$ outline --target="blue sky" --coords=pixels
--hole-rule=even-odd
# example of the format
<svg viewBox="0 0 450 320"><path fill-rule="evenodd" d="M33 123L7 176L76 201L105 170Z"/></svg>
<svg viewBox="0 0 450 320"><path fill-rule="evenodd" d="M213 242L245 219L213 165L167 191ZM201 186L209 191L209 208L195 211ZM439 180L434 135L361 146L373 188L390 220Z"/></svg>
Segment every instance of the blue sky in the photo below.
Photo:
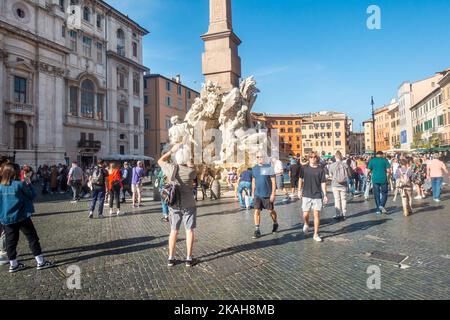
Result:
<svg viewBox="0 0 450 320"><path fill-rule="evenodd" d="M243 42L239 48L242 64L242 77L254 75L261 92L253 111L273 113L301 113L328 110L347 112L355 121L355 129L359 130L359 123L370 117L370 97L374 95L377 106L387 104L396 94L398 86L404 81L413 81L428 77L439 71L450 67L450 5L448 0L340 0L233 0L233 23L235 32ZM106 0L112 5L151 31L144 41L144 63L154 73L160 73L170 77L181 74L183 83L199 91L203 79L201 65L201 55L204 49L200 35L207 31L209 15L209 0ZM377 4L381 9L382 30L369 30L366 26L368 5Z"/></svg>

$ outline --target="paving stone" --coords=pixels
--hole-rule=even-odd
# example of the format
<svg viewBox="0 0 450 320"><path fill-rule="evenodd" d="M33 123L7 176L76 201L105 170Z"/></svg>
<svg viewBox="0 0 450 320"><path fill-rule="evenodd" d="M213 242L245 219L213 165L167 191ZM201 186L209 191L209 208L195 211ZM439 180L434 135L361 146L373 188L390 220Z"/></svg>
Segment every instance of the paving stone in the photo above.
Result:
<svg viewBox="0 0 450 320"><path fill-rule="evenodd" d="M320 244L303 234L299 201L276 206L279 215L280 233L271 235L272 222L268 214L263 212L261 226L263 237L255 241L253 237L253 212L241 211L233 199L226 198L219 201L199 201L198 225L194 252L202 262L188 271L182 263L170 269L166 266L167 260L169 225L162 222L159 203L147 201L144 208L132 209L129 204L124 206L125 216L91 220L87 219L88 199L70 205L67 194L41 198L36 204L37 214L33 217L46 257L58 264L58 269L35 271L35 261L22 234L19 246L19 259L34 268L13 275L7 274L7 267L0 267L0 299L199 299L235 300L244 299L292 299L296 300L317 299L450 299L450 245L449 193L444 191L443 202L437 205L428 200L416 202L417 213L408 218L403 217L400 203L388 202L389 215L376 216L373 211L373 202L355 198L349 205L350 215L344 223L332 220L334 213L333 204L328 205L323 212L321 234L325 241ZM400 254L410 257L404 262L410 269L402 269L392 263L370 259L366 254L376 251ZM381 290L370 290L367 286L367 269L374 264L381 269ZM69 290L65 282L72 276L67 270L73 264L81 269L81 290ZM177 249L177 258L182 261L186 255L184 231L181 231Z"/></svg>

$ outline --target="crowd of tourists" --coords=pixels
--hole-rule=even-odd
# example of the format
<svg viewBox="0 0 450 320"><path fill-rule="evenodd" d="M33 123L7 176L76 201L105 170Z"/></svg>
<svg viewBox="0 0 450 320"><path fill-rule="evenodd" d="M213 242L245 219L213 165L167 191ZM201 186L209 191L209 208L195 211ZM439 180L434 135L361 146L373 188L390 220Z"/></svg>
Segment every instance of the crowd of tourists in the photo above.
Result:
<svg viewBox="0 0 450 320"><path fill-rule="evenodd" d="M276 195L283 195L283 201L301 200L303 231L307 236L310 231L310 216L313 215L313 241L323 242L320 233L320 214L329 202L327 190L330 185L333 196L336 220L345 220L350 214L347 203L354 197L364 197L366 201L373 194L376 215L389 214L386 206L390 189L394 194L394 202L400 195L405 218L414 213L414 200L422 200L429 196L436 202L440 202L444 177L449 175L447 166L439 154L416 156L401 155L387 156L380 151L374 156L345 156L338 152L334 155L320 155L314 152L305 157L291 157L287 164L275 158L269 159L260 151L256 155L256 165L240 171L236 168L230 168L224 181L243 209L254 209L254 225L253 240L262 237L260 225L262 210L268 211L273 222L272 233L277 233L279 228L278 217L275 206ZM133 207L142 207L142 195L143 181L146 174L142 161L135 164L99 161L93 168L83 169L74 161L69 169L65 165L40 167L35 174L30 166L20 167L5 158L0 165L0 195L1 203L0 224L2 237L0 263L9 263L11 274L27 267L18 261L16 251L20 230L26 236L32 252L36 259L38 271L54 266L44 258L37 234L31 219L34 212L33 200L36 196L36 188L32 185L40 182L44 193L65 193L70 186L73 195L72 202L76 204L87 193L92 198L88 217L93 218L97 207L98 218L103 218L103 206L108 203L110 215L122 216L121 205L129 194ZM177 264L175 252L178 235L182 224L186 230L186 266L191 267L197 263L193 253L197 215L198 191L202 191L202 199L218 200L221 196L221 174L205 166L198 174L189 150L181 145L175 145L158 160L158 167L151 173L156 177L154 186L161 196L162 220L170 224L168 267ZM285 184L287 176L290 184Z"/></svg>

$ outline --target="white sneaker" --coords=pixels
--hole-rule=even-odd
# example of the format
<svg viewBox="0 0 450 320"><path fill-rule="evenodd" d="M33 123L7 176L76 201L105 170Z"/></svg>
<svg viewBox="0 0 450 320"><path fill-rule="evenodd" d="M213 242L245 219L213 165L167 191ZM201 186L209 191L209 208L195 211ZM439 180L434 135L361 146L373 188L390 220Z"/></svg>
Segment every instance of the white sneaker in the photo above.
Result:
<svg viewBox="0 0 450 320"><path fill-rule="evenodd" d="M91 211L90 210L88 218L91 219L93 218L93 212Z"/></svg>
<svg viewBox="0 0 450 320"><path fill-rule="evenodd" d="M420 196L417 196L413 199L417 200L421 200L424 199Z"/></svg>
<svg viewBox="0 0 450 320"><path fill-rule="evenodd" d="M314 241L319 242L323 242L322 238L319 236L315 236L314 239Z"/></svg>
<svg viewBox="0 0 450 320"><path fill-rule="evenodd" d="M303 232L306 234L310 233L309 232L309 228L310 229L308 224L305 224L303 228Z"/></svg>
<svg viewBox="0 0 450 320"><path fill-rule="evenodd" d="M438 203L442 201L439 199L434 199L434 201Z"/></svg>
<svg viewBox="0 0 450 320"><path fill-rule="evenodd" d="M388 213L386 209L383 207L378 208L380 209L380 210L383 214L387 214Z"/></svg>

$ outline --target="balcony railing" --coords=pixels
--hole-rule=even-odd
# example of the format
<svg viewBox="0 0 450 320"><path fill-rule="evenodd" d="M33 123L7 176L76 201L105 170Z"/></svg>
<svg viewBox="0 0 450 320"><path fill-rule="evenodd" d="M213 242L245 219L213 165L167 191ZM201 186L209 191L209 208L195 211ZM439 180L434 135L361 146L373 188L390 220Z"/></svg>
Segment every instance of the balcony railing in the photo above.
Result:
<svg viewBox="0 0 450 320"><path fill-rule="evenodd" d="M78 144L79 149L80 148L87 149L91 149L100 150L101 148L101 141L100 141L81 140L80 140Z"/></svg>
<svg viewBox="0 0 450 320"><path fill-rule="evenodd" d="M6 111L7 113L25 115L35 115L35 110L34 105L17 102L6 102Z"/></svg>

